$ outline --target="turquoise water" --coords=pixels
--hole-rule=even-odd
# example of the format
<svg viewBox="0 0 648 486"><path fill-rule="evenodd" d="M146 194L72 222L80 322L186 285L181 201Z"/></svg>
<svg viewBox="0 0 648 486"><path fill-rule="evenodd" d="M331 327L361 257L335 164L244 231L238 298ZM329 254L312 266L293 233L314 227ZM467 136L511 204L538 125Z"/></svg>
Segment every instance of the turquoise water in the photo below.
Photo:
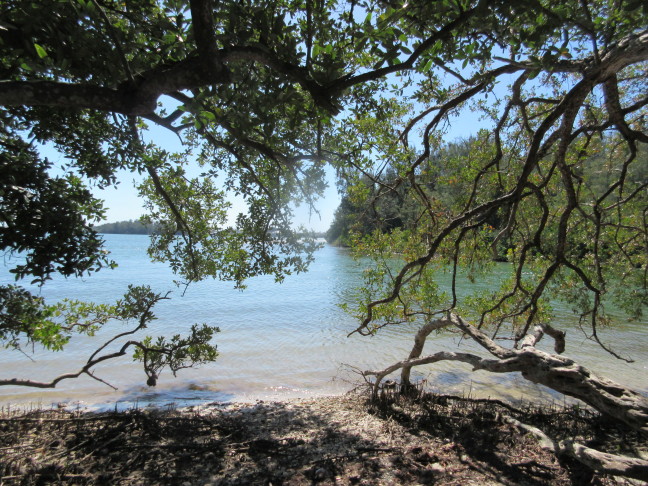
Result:
<svg viewBox="0 0 648 486"><path fill-rule="evenodd" d="M148 285L158 292L173 291L171 300L160 302L154 310L158 318L148 332L167 335L185 332L195 322L219 326L222 331L215 337L221 354L216 362L197 369L183 370L175 378L168 372L162 374L156 388L146 387L144 372L128 359L115 360L97 369L97 375L117 387L116 391L88 377L61 382L54 391L10 386L0 388L0 404L30 404L44 406L62 402L95 407L126 407L134 405L183 405L216 401L275 399L342 393L363 381L352 369L380 369L407 356L412 344L414 327L388 328L374 337L346 336L358 324L338 307L346 292L358 284L361 268L344 249L324 245L308 273L288 277L280 286L272 277L251 278L245 291L237 291L229 282L207 281L192 285L184 293L173 285L173 274L164 264L151 264L146 255L148 237L137 235L105 235L107 246L119 267L81 279L56 279L45 286L40 293L49 300L72 298L110 303L122 296L129 284ZM602 330L602 337L613 347L634 358L635 363L627 364L603 352L578 329L576 321L567 309L560 309L559 318L569 326L567 354L598 373L643 391L648 391L648 335L646 324L622 322L613 330ZM482 371L473 373L469 366L453 363L439 363L419 370L417 376L439 391L509 399L532 398L561 401L562 397L541 387L528 383L516 374L494 375ZM97 338L77 338L61 353L45 353L38 350L30 357L4 348L0 353L0 376L48 381L59 374L77 370L97 346L100 338L124 330L121 324L114 324ZM426 353L447 350L480 351L470 343L452 334L429 337ZM0 268L0 285L13 282L6 268Z"/></svg>

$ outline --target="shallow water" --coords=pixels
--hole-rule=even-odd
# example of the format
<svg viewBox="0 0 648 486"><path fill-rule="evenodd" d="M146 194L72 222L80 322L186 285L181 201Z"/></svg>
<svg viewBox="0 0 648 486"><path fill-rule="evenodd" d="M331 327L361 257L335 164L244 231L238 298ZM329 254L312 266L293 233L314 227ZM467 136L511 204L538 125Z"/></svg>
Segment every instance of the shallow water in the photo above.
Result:
<svg viewBox="0 0 648 486"><path fill-rule="evenodd" d="M160 302L154 310L158 318L149 329L149 333L170 335L184 332L195 322L219 326L221 331L216 337L220 354L216 362L197 369L181 370L176 378L164 371L156 388L145 387L145 373L128 359L115 360L97 368L97 375L117 387L116 391L88 377L61 382L55 390L14 387L0 387L0 403L45 406L62 402L102 408L174 404L178 406L213 401L248 401L324 395L342 393L361 381L349 366L361 369L379 369L408 356L415 328L387 328L374 337L346 336L358 324L338 307L347 291L358 284L361 268L344 249L326 246L318 252L309 272L289 277L279 286L272 277L251 278L245 291L237 291L227 282L207 281L190 286L184 294L172 284L173 275L165 265L151 263L146 256L148 237L137 235L105 235L107 246L120 268L81 279L56 279L42 288L42 295L49 300L70 298L112 302L122 296L129 284L145 284L160 292L173 291L172 300ZM577 322L567 309L560 309L559 318L569 326L567 354L596 372L648 393L648 335L646 323L629 323L622 320L614 330L602 330L603 340L636 360L630 365L603 352L577 328ZM495 375L481 371L473 373L467 364L439 363L420 369L416 375L438 391L509 399L532 398L562 402L562 396L527 382L517 374ZM0 354L0 377L28 378L47 381L59 374L76 370L96 347L99 338L124 329L116 323L96 338L77 338L61 353L45 353L38 350L30 357L4 348ZM426 352L446 350L478 351L473 345L452 335L439 335L428 338ZM6 268L0 268L0 285L13 282Z"/></svg>

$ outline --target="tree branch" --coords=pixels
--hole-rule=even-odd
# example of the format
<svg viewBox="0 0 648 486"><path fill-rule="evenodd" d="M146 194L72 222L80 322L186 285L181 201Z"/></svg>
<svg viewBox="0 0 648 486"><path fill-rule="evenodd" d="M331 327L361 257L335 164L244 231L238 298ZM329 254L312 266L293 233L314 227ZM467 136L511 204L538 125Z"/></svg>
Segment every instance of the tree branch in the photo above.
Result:
<svg viewBox="0 0 648 486"><path fill-rule="evenodd" d="M541 430L511 417L505 416L505 421L537 437L541 448L553 452L558 456L566 455L575 459L593 470L607 474L618 475L641 480L648 480L648 461L638 458L605 453L572 441L557 441L552 439Z"/></svg>

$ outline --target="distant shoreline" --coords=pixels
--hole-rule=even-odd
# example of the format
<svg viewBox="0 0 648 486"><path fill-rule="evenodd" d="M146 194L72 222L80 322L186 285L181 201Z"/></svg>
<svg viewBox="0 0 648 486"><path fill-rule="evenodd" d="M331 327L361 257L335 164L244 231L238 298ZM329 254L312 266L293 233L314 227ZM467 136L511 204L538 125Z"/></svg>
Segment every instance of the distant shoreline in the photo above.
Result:
<svg viewBox="0 0 648 486"><path fill-rule="evenodd" d="M154 229L154 225L146 225L138 220L127 220L125 221L120 221L112 223L106 223L95 226L92 228L97 232L103 234L132 234L147 235L152 233Z"/></svg>
<svg viewBox="0 0 648 486"><path fill-rule="evenodd" d="M153 233L156 228L154 224L146 225L138 220L128 220L124 221L120 221L112 223L106 223L94 226L93 228L97 233L104 234L119 234L126 235L130 234L143 235L149 235ZM314 238L325 238L327 232L313 232Z"/></svg>

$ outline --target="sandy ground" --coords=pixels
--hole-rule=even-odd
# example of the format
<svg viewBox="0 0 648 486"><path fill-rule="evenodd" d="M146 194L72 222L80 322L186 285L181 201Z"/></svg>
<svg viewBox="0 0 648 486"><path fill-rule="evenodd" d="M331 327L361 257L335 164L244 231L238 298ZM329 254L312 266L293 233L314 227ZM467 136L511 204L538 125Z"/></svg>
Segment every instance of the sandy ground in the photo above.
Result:
<svg viewBox="0 0 648 486"><path fill-rule="evenodd" d="M539 448L537 440L504 421L506 415L530 421L557 436L568 434L592 444L610 444L614 449L636 447L639 439L631 433L583 411L512 409L505 404L438 396L409 401L392 395L372 404L360 395L279 402L213 404L181 410L134 410L117 413L86 413L57 410L32 412L0 417L0 485L26 484L211 485L429 485L502 485L642 484L597 474Z"/></svg>

